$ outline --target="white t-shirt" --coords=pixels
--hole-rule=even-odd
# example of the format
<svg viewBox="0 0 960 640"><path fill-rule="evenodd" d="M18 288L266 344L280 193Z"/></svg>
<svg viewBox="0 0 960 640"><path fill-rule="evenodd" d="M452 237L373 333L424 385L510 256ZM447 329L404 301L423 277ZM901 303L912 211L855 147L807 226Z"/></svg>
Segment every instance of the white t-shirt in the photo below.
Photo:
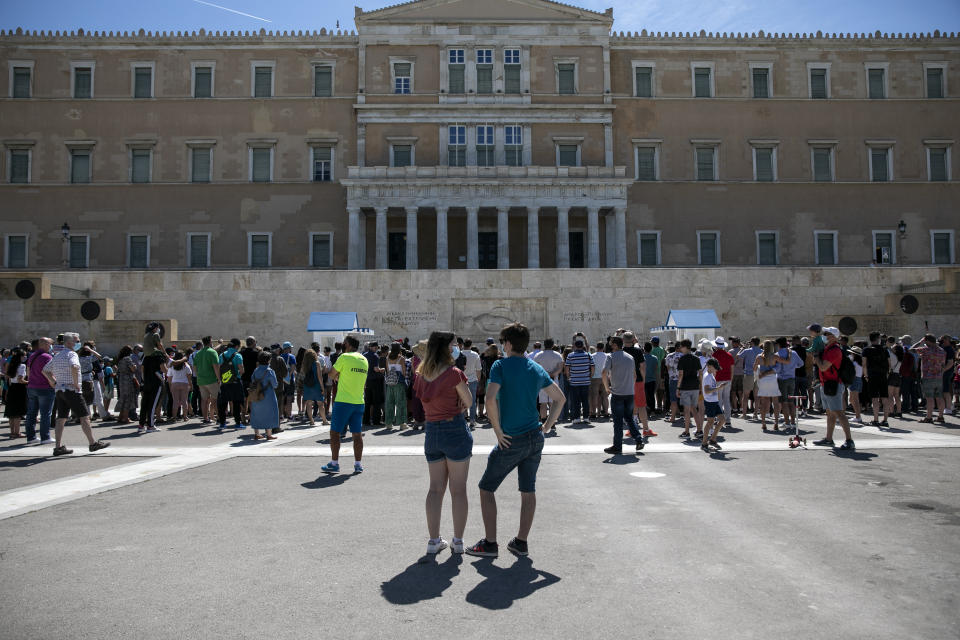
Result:
<svg viewBox="0 0 960 640"><path fill-rule="evenodd" d="M715 388L713 392L707 392L707 387L716 387L717 383L714 375L709 373L704 373L702 383L702 391L705 402L719 402L718 394Z"/></svg>
<svg viewBox="0 0 960 640"><path fill-rule="evenodd" d="M562 355L552 350L544 350L533 359L550 374L553 379L557 381L558 375L562 372L564 363Z"/></svg>
<svg viewBox="0 0 960 640"><path fill-rule="evenodd" d="M27 376L26 368L26 364L20 364L17 369L15 379L10 382L14 382L18 379L21 380Z"/></svg>
<svg viewBox="0 0 960 640"><path fill-rule="evenodd" d="M855 371L855 377L858 378L862 377L863 369L860 363L857 363L852 357L850 358L854 365Z"/></svg>
<svg viewBox="0 0 960 640"><path fill-rule="evenodd" d="M593 378L601 378L604 367L608 358L608 354L602 351L598 351L591 355L594 362L594 373Z"/></svg>
<svg viewBox="0 0 960 640"><path fill-rule="evenodd" d="M184 383L191 383L192 369L189 364L185 363L182 368L178 370L171 364L168 369L168 374L171 384Z"/></svg>
<svg viewBox="0 0 960 640"><path fill-rule="evenodd" d="M464 372L468 383L477 382L479 374L482 370L482 365L479 354L470 349L463 351L466 361Z"/></svg>

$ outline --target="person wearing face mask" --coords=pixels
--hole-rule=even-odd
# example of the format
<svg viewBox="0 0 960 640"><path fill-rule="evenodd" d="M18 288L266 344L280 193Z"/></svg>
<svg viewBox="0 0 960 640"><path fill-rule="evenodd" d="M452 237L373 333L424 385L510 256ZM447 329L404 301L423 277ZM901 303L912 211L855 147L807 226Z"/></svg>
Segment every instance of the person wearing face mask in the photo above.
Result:
<svg viewBox="0 0 960 640"><path fill-rule="evenodd" d="M363 424L373 426L382 426L384 419L385 391L385 368L381 366L378 342L369 342L366 351L361 355L368 360L368 373L365 384L364 397L365 401L363 419Z"/></svg>

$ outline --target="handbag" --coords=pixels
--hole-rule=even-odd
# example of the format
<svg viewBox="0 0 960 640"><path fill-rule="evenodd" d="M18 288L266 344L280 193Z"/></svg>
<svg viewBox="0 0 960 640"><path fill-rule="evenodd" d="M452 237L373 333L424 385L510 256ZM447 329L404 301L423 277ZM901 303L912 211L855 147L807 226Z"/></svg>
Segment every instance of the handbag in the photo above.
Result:
<svg viewBox="0 0 960 640"><path fill-rule="evenodd" d="M249 389L248 400L252 403L258 402L262 400L264 396L264 387L263 383L265 375L258 380L254 380Z"/></svg>

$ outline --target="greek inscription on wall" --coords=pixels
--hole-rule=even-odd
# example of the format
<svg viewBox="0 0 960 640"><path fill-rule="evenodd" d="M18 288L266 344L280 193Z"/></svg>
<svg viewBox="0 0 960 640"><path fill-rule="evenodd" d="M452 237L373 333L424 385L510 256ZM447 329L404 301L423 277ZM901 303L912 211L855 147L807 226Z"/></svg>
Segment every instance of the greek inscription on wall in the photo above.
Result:
<svg viewBox="0 0 960 640"><path fill-rule="evenodd" d="M401 327L406 328L412 326L417 326L427 324L436 324L439 319L439 313L434 311L398 311L384 313L377 319L381 325L393 327Z"/></svg>
<svg viewBox="0 0 960 640"><path fill-rule="evenodd" d="M578 322L582 323L587 322L605 322L614 318L614 314L611 312L587 311L589 312L562 312L562 320L565 322Z"/></svg>

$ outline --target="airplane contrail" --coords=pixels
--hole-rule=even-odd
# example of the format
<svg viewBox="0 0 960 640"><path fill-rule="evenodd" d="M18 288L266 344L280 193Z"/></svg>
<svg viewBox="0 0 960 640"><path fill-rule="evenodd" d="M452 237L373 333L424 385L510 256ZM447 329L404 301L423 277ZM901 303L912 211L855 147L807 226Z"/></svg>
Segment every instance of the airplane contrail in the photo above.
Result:
<svg viewBox="0 0 960 640"><path fill-rule="evenodd" d="M193 0L194 2L216 8L265 22L272 22L271 20L246 13L226 7L215 4L201 0Z"/></svg>

